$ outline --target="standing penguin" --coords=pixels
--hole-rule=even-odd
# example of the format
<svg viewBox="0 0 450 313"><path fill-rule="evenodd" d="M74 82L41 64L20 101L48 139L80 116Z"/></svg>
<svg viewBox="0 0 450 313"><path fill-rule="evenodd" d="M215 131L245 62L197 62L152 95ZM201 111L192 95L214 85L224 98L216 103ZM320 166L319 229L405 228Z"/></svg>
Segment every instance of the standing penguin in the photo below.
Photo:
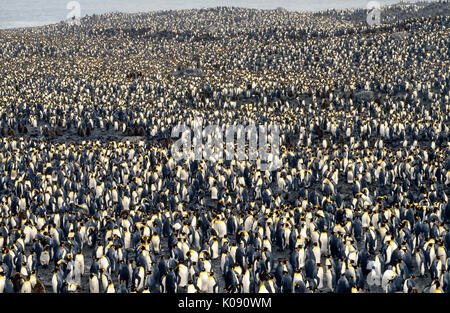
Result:
<svg viewBox="0 0 450 313"><path fill-rule="evenodd" d="M89 280L89 292L92 293L99 293L100 291L100 285L99 280L96 274L92 273L90 273Z"/></svg>

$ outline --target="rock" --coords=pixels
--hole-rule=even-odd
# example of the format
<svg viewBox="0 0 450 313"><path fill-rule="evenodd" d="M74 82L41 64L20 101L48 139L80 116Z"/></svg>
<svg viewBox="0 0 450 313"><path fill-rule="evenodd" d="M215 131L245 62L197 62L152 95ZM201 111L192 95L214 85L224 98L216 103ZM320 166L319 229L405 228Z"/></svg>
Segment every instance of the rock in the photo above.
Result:
<svg viewBox="0 0 450 313"><path fill-rule="evenodd" d="M394 39L399 40L403 40L409 37L410 36L409 32L405 31L402 31L394 33L391 35Z"/></svg>
<svg viewBox="0 0 450 313"><path fill-rule="evenodd" d="M204 73L202 69L194 68L185 68L187 69L183 69L177 70L177 71L173 73L173 75L180 76L184 75L193 76L204 76Z"/></svg>
<svg viewBox="0 0 450 313"><path fill-rule="evenodd" d="M375 97L375 93L372 91L362 90L364 91L360 91L356 93L355 94L355 100L359 102L364 101L368 102L373 101Z"/></svg>

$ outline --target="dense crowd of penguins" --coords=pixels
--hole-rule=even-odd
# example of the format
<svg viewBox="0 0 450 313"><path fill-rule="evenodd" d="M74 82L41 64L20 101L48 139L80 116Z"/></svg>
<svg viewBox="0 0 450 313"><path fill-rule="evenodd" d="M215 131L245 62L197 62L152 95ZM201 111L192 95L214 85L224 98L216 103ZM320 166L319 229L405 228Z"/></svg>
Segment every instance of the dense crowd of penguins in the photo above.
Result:
<svg viewBox="0 0 450 313"><path fill-rule="evenodd" d="M311 13L231 8L154 12L138 14L110 14L84 17L78 27L62 23L41 27L0 31L0 293L56 292L126 293L223 292L237 293L390 292L450 292L450 250L449 57L449 3L398 5L384 8L381 26L368 26L365 10L326 11ZM195 160L193 155L177 162L171 152L171 129L179 124L196 125L201 121L205 125L280 125L280 168L274 171L261 170L260 160Z"/></svg>

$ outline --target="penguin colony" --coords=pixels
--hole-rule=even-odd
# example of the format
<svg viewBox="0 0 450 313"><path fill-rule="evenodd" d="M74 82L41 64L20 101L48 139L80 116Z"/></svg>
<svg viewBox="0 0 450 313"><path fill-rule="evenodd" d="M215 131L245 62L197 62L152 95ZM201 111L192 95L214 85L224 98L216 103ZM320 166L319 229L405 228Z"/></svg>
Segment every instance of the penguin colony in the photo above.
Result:
<svg viewBox="0 0 450 313"><path fill-rule="evenodd" d="M54 292L129 293L219 292L241 293L390 292L450 292L450 257L449 52L449 3L386 6L382 14L382 26L367 26L365 9L309 13L231 8L155 12L142 14L110 14L82 18L80 27L63 23L35 28L0 31L0 293ZM258 162L174 160L171 154L171 128L182 123L192 126L200 118L207 124L229 125L254 123L280 125L281 167L278 171L259 171Z"/></svg>

